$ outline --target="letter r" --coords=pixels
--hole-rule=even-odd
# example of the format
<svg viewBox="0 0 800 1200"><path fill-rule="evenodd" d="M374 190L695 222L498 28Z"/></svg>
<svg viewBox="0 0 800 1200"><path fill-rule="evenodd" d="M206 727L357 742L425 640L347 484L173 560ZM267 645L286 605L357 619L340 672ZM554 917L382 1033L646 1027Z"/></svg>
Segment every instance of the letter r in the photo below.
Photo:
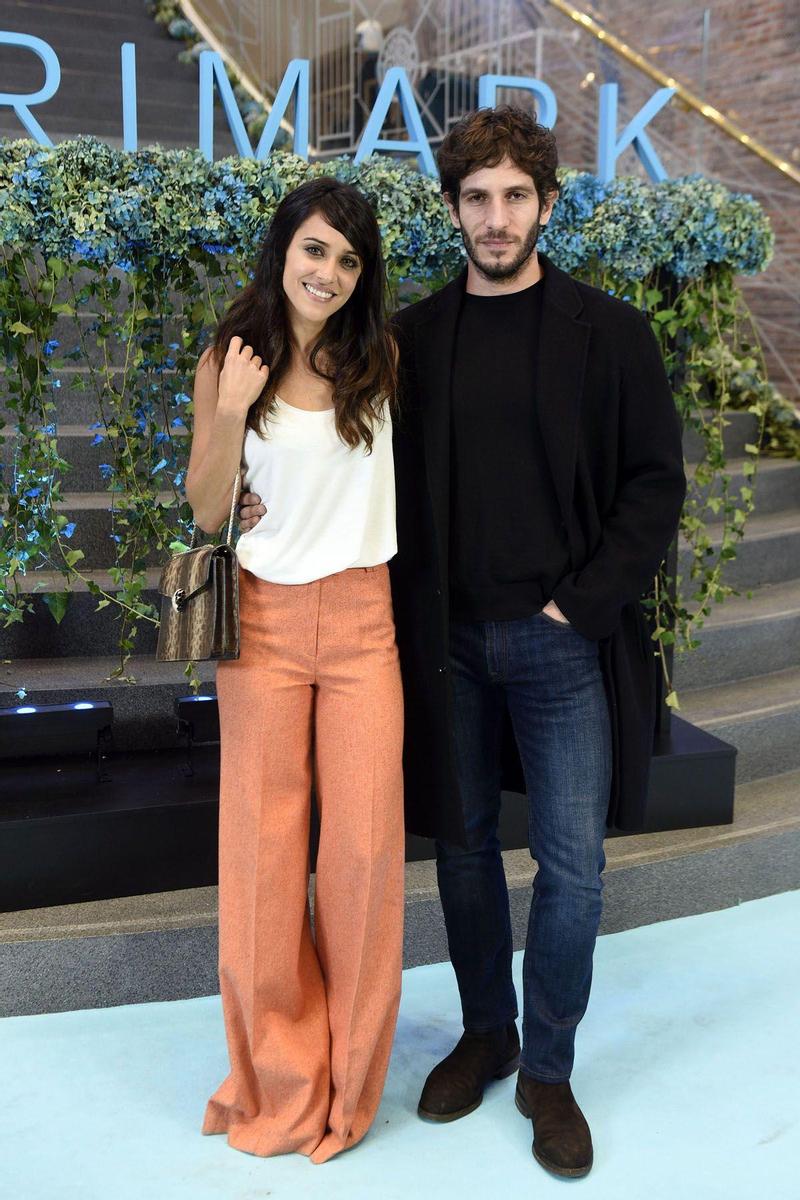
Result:
<svg viewBox="0 0 800 1200"><path fill-rule="evenodd" d="M52 98L60 84L60 65L57 55L50 45L41 39L27 34L4 31L0 31L0 44L5 45L19 46L30 50L39 57L45 68L45 80L43 85L38 91L26 94L19 94L0 92L0 106L10 106L17 116L30 136L39 143L48 147L54 145L41 126L29 111L29 106L40 104Z"/></svg>

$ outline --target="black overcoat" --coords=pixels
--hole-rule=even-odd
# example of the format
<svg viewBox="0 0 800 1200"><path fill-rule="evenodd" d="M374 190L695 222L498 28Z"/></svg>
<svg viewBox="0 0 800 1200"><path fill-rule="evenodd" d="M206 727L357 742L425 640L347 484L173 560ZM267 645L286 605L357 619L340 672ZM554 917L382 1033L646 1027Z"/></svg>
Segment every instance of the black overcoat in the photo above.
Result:
<svg viewBox="0 0 800 1200"><path fill-rule="evenodd" d="M582 635L599 642L613 729L614 771L608 818L609 826L632 831L642 827L655 717L655 658L639 597L646 592L674 536L685 493L680 425L657 343L646 319L634 306L571 278L541 254L544 273L536 400L539 425L570 549L570 569L552 595L562 612ZM400 412L394 434L399 554L390 562L393 602L404 685L406 733L404 759L408 831L465 845L464 823L453 764L450 679L448 669L448 598L450 390L457 323L467 271L439 292L402 310L392 321L400 350ZM510 790L525 791L513 737L507 737L503 785ZM492 396L486 395L486 421L492 421Z"/></svg>

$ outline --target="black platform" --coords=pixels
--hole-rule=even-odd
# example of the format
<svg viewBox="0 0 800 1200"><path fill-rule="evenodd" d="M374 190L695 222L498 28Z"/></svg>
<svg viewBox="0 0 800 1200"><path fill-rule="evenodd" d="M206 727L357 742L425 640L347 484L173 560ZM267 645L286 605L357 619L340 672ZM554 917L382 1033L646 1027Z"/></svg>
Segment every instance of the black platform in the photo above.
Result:
<svg viewBox="0 0 800 1200"><path fill-rule="evenodd" d="M8 911L215 884L217 879L218 745L194 748L194 776L184 774L185 752L150 752L107 759L108 782L98 782L91 761L40 759L0 764L0 909ZM735 748L675 717L667 743L659 747L654 757L648 799L647 832L730 823L733 819ZM524 798L506 793L501 817L501 840L504 850L527 846L527 816ZM433 842L409 835L405 854L409 862L433 857ZM315 849L316 821L312 833L312 857Z"/></svg>

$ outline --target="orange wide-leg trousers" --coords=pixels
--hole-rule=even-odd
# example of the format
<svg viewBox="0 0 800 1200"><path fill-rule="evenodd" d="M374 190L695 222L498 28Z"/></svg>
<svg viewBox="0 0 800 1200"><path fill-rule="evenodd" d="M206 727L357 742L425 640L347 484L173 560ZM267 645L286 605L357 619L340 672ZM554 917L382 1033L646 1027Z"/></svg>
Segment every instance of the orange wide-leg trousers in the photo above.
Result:
<svg viewBox="0 0 800 1200"><path fill-rule="evenodd" d="M226 1133L231 1147L265 1156L297 1151L320 1163L358 1142L367 1132L379 1104L390 1055L401 985L404 860L402 772L402 697L387 566L354 568L306 585L273 585L240 568L240 658L218 664L217 687L221 729L219 873L219 975L231 1072L207 1104L203 1133ZM316 872L313 934L308 901L311 778L315 781L321 827Z"/></svg>

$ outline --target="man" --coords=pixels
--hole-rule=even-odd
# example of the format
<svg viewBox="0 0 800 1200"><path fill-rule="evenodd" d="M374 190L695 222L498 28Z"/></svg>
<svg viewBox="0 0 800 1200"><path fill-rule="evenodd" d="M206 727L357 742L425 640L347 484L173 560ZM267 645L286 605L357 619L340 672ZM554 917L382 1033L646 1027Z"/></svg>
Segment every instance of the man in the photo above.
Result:
<svg viewBox="0 0 800 1200"><path fill-rule="evenodd" d="M451 130L438 152L441 186L451 219L462 235L469 263L462 275L433 296L401 311L393 321L400 350L401 416L395 434L399 553L390 565L406 705L405 779L408 829L436 839L438 879L450 950L461 998L465 1031L456 1048L428 1075L418 1107L421 1117L443 1123L466 1115L480 1104L486 1085L519 1069L515 1104L533 1123L535 1158L557 1176L585 1176L592 1164L591 1133L570 1089L575 1033L588 1001L601 900L605 824L628 830L641 827L653 732L655 664L639 597L646 591L675 533L685 490L679 423L658 348L645 318L634 307L571 279L535 249L540 228L549 222L558 193L556 144L551 133L518 108L475 111ZM517 1035L509 904L497 832L502 787L528 792L530 851L537 864L524 959L522 1049ZM250 496L244 518L264 512Z"/></svg>

